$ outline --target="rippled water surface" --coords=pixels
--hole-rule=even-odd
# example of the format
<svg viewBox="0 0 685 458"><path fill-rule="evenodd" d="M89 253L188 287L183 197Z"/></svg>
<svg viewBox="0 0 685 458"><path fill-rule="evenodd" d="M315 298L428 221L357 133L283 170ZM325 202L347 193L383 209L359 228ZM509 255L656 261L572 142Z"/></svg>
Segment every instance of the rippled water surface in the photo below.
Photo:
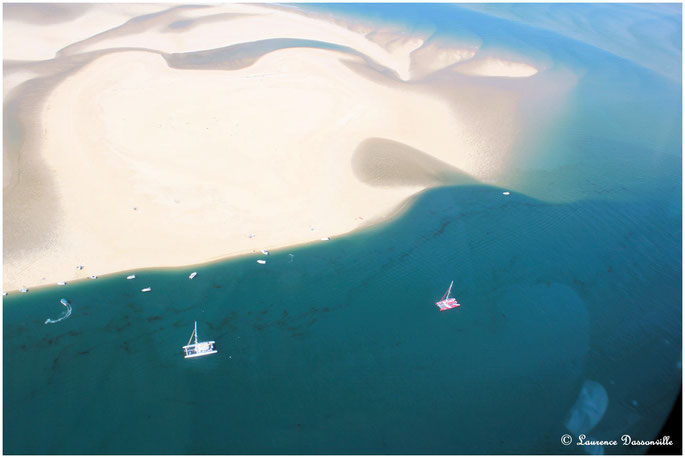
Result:
<svg viewBox="0 0 685 458"><path fill-rule="evenodd" d="M397 220L326 242L272 252L264 266L250 256L187 269L144 270L128 281L123 274L4 297L4 453L124 454L419 453L584 453L578 446L563 447L559 438L568 432L610 441L628 433L634 438L653 439L675 401L681 378L681 83L629 60L553 32L459 8L408 5L416 20L454 22L470 17L469 30L497 43L497 35L519 33L523 49L541 35L554 37L543 50L584 71L555 127L525 134L517 147L521 158L507 183L512 186L509 197L499 187L480 185L444 187L421 193ZM181 352L196 320L200 338L216 340L218 355L185 360ZM440 313L434 304L452 282L461 308ZM62 296L72 303L72 316L55 324L45 322L63 315ZM645 448L604 447L603 453L641 453ZM373 17L392 7L377 5L360 13ZM327 5L328 12L354 7Z"/></svg>

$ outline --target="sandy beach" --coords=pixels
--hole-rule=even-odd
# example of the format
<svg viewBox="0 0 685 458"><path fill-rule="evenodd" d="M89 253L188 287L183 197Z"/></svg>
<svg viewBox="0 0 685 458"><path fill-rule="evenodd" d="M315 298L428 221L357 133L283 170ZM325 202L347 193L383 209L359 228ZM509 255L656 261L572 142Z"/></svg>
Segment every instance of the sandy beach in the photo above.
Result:
<svg viewBox="0 0 685 458"><path fill-rule="evenodd" d="M147 267L188 265L235 255L276 249L338 236L391 216L409 198L426 188L447 183L500 183L522 125L518 113L525 102L546 95L548 104L564 95L574 78L560 78L561 70L547 71L532 64L480 53L477 44L442 41L396 28L384 30L280 7L245 5L171 7L162 5L101 5L69 5L47 23L36 5L4 6L5 98L3 288L9 290Z"/></svg>

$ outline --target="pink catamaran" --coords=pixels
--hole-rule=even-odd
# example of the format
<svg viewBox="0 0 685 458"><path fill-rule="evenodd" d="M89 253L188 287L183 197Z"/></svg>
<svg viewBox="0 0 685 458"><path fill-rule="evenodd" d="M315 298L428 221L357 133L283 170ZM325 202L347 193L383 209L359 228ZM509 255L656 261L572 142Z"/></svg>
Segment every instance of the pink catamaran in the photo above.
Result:
<svg viewBox="0 0 685 458"><path fill-rule="evenodd" d="M443 296L440 301L436 302L436 306L440 307L440 311L443 311L458 307L460 306L456 299L450 297L450 293L453 285L453 281L452 281L447 292Z"/></svg>

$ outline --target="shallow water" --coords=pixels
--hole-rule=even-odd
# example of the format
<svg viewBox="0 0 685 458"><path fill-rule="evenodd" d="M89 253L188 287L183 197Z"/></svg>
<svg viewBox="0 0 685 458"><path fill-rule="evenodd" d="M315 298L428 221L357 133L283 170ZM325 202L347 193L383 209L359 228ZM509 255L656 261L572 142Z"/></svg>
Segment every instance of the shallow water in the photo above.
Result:
<svg viewBox="0 0 685 458"><path fill-rule="evenodd" d="M526 131L515 151L521 159L505 182L513 193L505 197L499 187L480 185L443 187L420 194L397 220L331 241L272 251L265 266L256 263L261 254L185 269L142 270L130 281L123 273L4 297L4 453L51 454L189 454L354 453L377 454L583 453L582 448L560 444L569 424L592 429L586 433L599 440L612 440L629 433L634 439L650 440L657 434L676 397L681 381L681 225L680 86L634 63L548 32L458 9L452 19L479 18L462 27L498 43L496 36L517 33L523 50L530 39L549 34L545 50L571 67L586 69L552 128ZM185 360L182 352L197 319L200 339L216 340L218 355ZM434 304L453 280L460 308L440 313ZM394 8L423 12L419 19L450 22L443 6ZM62 297L69 299L74 312L65 321L45 325L45 320L63 314ZM603 453L643 453L645 448L605 447ZM493 23L510 26L486 35ZM391 7L375 5L381 13Z"/></svg>

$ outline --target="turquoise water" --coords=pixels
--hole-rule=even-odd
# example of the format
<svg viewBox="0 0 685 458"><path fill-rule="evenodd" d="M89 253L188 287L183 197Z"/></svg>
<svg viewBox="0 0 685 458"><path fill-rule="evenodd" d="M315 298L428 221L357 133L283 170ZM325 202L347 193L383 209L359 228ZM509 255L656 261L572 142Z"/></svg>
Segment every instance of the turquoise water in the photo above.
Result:
<svg viewBox="0 0 685 458"><path fill-rule="evenodd" d="M583 453L582 447L561 445L569 415L586 380L597 382L607 392L608 408L586 432L598 440L614 440L625 434L644 441L656 436L675 400L681 381L681 88L672 79L628 60L547 30L447 5L307 6L393 21L401 17L421 28L431 21L481 36L495 47L514 34L523 50L542 36L551 38L536 49L584 72L553 128L525 133L517 147L525 158L510 179L511 196L494 186L456 186L430 190L419 195L396 220L355 234L307 246L273 251L263 266L250 256L192 268L138 271L131 282L118 275L4 297L3 433L4 453L125 454L421 453L426 454L537 453ZM216 340L218 355L186 361L181 354L197 319L200 338ZM452 280L461 308L440 313L434 305ZM60 323L44 325L64 312L60 297L71 300L73 315ZM604 447L604 453L643 453L646 448ZM186 276L193 270L200 272L192 282Z"/></svg>
<svg viewBox="0 0 685 458"><path fill-rule="evenodd" d="M605 426L641 437L655 435L678 390L680 347L680 231L678 218L670 218L664 201L619 205L590 200L569 205L549 205L515 193L507 198L491 187L437 189L424 194L401 219L384 227L310 247L273 253L264 267L250 258L201 267L195 280L187 280L187 271L137 272L137 279L110 278L8 298L4 310L5 453L411 453L562 452L563 421L584 379L598 380L607 389L616 418ZM197 320L201 337L217 340L217 356L185 361L181 350ZM433 304L453 278L461 309L439 313ZM43 325L45 318L61 313L60 296L69 297L75 310L68 320L52 326ZM141 286L153 286L152 294L140 294Z"/></svg>

